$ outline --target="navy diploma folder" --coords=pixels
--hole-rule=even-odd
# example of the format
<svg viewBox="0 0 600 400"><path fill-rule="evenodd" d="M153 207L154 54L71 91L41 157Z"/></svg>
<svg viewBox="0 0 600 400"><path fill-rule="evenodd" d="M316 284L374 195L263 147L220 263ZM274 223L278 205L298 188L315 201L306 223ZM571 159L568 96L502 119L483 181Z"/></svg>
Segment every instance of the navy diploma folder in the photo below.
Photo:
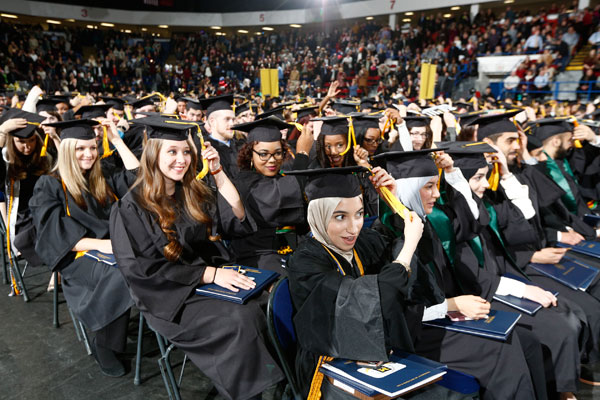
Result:
<svg viewBox="0 0 600 400"><path fill-rule="evenodd" d="M254 280L256 284L255 288L250 290L239 289L237 293L213 283L200 286L196 289L196 294L220 299L242 304L244 304L247 300L261 292L263 288L264 288L278 278L279 274L273 271L237 265L228 265L221 268L234 269L244 273L248 277Z"/></svg>

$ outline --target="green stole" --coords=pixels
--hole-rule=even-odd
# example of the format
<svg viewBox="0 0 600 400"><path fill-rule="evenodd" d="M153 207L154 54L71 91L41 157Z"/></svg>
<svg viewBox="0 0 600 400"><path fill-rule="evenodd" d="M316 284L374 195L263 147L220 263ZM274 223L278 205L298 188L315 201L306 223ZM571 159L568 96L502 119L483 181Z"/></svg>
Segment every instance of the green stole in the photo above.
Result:
<svg viewBox="0 0 600 400"><path fill-rule="evenodd" d="M561 198L569 211L574 214L577 215L578 208L576 199L566 179L557 163L544 151L544 153L547 157L546 166L547 171L552 180L558 184L558 186L566 193ZM565 170L575 181L575 179L567 160L565 160L564 165Z"/></svg>

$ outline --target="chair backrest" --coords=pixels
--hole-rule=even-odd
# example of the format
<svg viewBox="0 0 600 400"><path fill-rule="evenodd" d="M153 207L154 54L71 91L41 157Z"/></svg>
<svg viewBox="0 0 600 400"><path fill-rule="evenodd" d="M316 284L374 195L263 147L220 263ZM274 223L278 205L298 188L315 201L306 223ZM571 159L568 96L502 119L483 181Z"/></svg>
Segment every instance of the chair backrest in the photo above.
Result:
<svg viewBox="0 0 600 400"><path fill-rule="evenodd" d="M276 283L270 294L267 307L267 320L269 335L278 355L281 366L288 381L290 388L295 399L301 399L300 391L296 383L295 373L294 369L297 346L297 340L293 323L293 307L290 292L288 278L284 278Z"/></svg>

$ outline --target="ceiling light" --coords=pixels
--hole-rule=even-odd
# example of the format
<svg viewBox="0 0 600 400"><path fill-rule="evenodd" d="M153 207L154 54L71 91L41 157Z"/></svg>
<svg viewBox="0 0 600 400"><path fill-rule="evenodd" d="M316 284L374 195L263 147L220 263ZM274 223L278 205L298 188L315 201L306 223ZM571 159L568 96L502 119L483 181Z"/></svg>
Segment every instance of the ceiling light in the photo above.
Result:
<svg viewBox="0 0 600 400"><path fill-rule="evenodd" d="M18 17L17 15L1 13L0 16L6 18L17 19Z"/></svg>
<svg viewBox="0 0 600 400"><path fill-rule="evenodd" d="M460 6L455 6L450 8L452 9L450 10L455 11L460 10Z"/></svg>
<svg viewBox="0 0 600 400"><path fill-rule="evenodd" d="M237 32L239 33L246 34L249 32L247 30L239 29Z"/></svg>
<svg viewBox="0 0 600 400"><path fill-rule="evenodd" d="M167 25L158 25L158 28L166 29L170 26Z"/></svg>
<svg viewBox="0 0 600 400"><path fill-rule="evenodd" d="M127 29L123 32L127 33L131 33L132 31L128 29Z"/></svg>
<svg viewBox="0 0 600 400"><path fill-rule="evenodd" d="M70 19L66 19L66 21L71 22L76 22L76 20L71 18Z"/></svg>
<svg viewBox="0 0 600 400"><path fill-rule="evenodd" d="M504 3L507 4L514 3L514 0L505 0Z"/></svg>
<svg viewBox="0 0 600 400"><path fill-rule="evenodd" d="M148 31L147 30L147 28L143 27L140 29L144 32Z"/></svg>
<svg viewBox="0 0 600 400"><path fill-rule="evenodd" d="M411 16L414 15L414 12L405 12L406 17L407 16Z"/></svg>
<svg viewBox="0 0 600 400"><path fill-rule="evenodd" d="M99 25L106 27L114 27L114 24L113 23L109 23L103 22Z"/></svg>
<svg viewBox="0 0 600 400"><path fill-rule="evenodd" d="M373 16L370 16L366 17L366 20L372 20L375 18Z"/></svg>
<svg viewBox="0 0 600 400"><path fill-rule="evenodd" d="M61 24L61 21L54 20L48 19L45 21L50 24Z"/></svg>
<svg viewBox="0 0 600 400"><path fill-rule="evenodd" d="M444 14L443 17L446 18L451 18L452 16L452 14L448 13L449 14Z"/></svg>
<svg viewBox="0 0 600 400"><path fill-rule="evenodd" d="M211 29L216 30L220 30L221 28L221 26L211 26Z"/></svg>
<svg viewBox="0 0 600 400"><path fill-rule="evenodd" d="M405 18L401 21L405 22L409 22L412 20L409 18Z"/></svg>
<svg viewBox="0 0 600 400"><path fill-rule="evenodd" d="M255 35L262 35L262 32L255 32Z"/></svg>
<svg viewBox="0 0 600 400"><path fill-rule="evenodd" d="M290 24L290 27L295 28L300 28L303 26L299 24Z"/></svg>
<svg viewBox="0 0 600 400"><path fill-rule="evenodd" d="M85 26L89 29L94 29L94 26L92 25L87 25Z"/></svg>
<svg viewBox="0 0 600 400"><path fill-rule="evenodd" d="M268 31L272 31L275 29L271 27L269 27L265 26L267 27L262 27L263 30Z"/></svg>

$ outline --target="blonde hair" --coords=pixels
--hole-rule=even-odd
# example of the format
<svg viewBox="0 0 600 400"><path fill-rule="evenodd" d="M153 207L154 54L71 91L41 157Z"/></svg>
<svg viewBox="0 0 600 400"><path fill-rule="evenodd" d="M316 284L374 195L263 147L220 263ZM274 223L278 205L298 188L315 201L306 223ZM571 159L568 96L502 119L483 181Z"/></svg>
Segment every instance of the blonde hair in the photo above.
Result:
<svg viewBox="0 0 600 400"><path fill-rule="evenodd" d="M87 173L87 179L80 167L75 155L78 139L63 139L59 147L57 163L53 171L58 173L66 188L80 208L86 209L87 207L83 195L86 192L92 195L99 204L103 207L114 199L114 195L111 189L106 182L101 169L99 158L98 156L91 168Z"/></svg>
<svg viewBox="0 0 600 400"><path fill-rule="evenodd" d="M179 212L166 192L165 179L158 165L160 151L165 140L157 139L148 139L142 155L137 179L133 186L139 186L139 190L136 194L136 200L140 206L158 217L159 226L169 241L162 252L169 261L176 261L180 256L184 248L178 240L174 224ZM206 203L212 200L212 193L203 181L196 179L197 154L194 150L193 142L187 140L191 150L191 163L181 182L181 188L183 195L183 209L194 220L207 225L208 235L212 221L206 210Z"/></svg>

